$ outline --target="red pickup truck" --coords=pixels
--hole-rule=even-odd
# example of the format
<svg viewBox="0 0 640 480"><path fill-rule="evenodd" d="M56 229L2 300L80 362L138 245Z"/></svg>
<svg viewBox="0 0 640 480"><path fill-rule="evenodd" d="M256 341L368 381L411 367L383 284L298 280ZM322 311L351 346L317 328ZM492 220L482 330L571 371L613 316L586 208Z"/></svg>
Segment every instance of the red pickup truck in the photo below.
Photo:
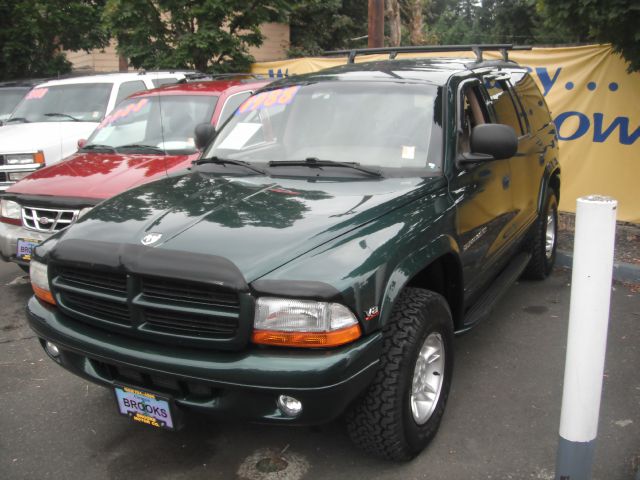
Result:
<svg viewBox="0 0 640 480"><path fill-rule="evenodd" d="M39 170L7 189L0 201L0 254L3 260L15 262L26 269L30 258L32 248L56 232L70 225L99 202L135 186L186 168L200 155L194 137L194 127L203 123L218 126L225 122L252 92L268 83L262 80L234 78L225 80L204 81L180 83L134 94L117 106L100 124L86 142L79 142L79 150L62 162Z"/></svg>

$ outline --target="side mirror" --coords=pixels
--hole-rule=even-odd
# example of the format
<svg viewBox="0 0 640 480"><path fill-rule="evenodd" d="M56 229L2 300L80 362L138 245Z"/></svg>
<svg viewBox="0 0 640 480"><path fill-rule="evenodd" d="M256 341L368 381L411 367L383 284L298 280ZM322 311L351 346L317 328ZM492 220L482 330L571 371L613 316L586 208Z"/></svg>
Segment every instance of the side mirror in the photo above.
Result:
<svg viewBox="0 0 640 480"><path fill-rule="evenodd" d="M194 132L196 149L197 148L200 150L204 149L215 137L217 133L214 126L207 123L203 123L196 126Z"/></svg>
<svg viewBox="0 0 640 480"><path fill-rule="evenodd" d="M77 145L79 149L83 148L86 144L87 143L87 139L78 139L77 144Z"/></svg>
<svg viewBox="0 0 640 480"><path fill-rule="evenodd" d="M507 125L499 124L482 124L474 127L471 132L470 145L471 153L466 153L459 156L458 163L476 163L494 160L506 159L512 157L517 153L518 147L518 138L513 128Z"/></svg>

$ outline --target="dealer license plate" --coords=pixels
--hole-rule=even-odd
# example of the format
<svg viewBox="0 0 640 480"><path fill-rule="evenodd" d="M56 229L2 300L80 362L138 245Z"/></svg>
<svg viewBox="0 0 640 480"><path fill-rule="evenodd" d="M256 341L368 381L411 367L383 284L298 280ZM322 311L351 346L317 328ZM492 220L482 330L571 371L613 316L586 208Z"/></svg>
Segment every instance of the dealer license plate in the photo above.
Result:
<svg viewBox="0 0 640 480"><path fill-rule="evenodd" d="M30 261L33 249L34 248L41 243L39 240L24 238L19 238L17 244L17 257L24 261Z"/></svg>
<svg viewBox="0 0 640 480"><path fill-rule="evenodd" d="M132 387L120 386L116 386L115 391L119 412L137 422L159 428L175 429L169 399L161 397L155 394L140 390Z"/></svg>

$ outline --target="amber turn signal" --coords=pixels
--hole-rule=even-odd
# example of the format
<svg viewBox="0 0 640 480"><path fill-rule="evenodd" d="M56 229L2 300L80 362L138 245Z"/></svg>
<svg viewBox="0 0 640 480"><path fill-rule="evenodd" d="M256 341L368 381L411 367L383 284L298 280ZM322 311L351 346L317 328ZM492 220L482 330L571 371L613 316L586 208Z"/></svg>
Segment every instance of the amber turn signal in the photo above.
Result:
<svg viewBox="0 0 640 480"><path fill-rule="evenodd" d="M349 343L357 339L361 336L361 330L359 325L354 325L338 330L326 332L294 332L280 331L254 330L252 337L252 342L258 344L280 346L312 348L325 347L333 347Z"/></svg>
<svg viewBox="0 0 640 480"><path fill-rule="evenodd" d="M41 288L36 285L32 283L32 287L36 297L42 300L43 301L56 306L56 302L51 292Z"/></svg>
<svg viewBox="0 0 640 480"><path fill-rule="evenodd" d="M37 151L37 152L33 154L33 159L34 163L44 164L45 162L44 154L43 151Z"/></svg>

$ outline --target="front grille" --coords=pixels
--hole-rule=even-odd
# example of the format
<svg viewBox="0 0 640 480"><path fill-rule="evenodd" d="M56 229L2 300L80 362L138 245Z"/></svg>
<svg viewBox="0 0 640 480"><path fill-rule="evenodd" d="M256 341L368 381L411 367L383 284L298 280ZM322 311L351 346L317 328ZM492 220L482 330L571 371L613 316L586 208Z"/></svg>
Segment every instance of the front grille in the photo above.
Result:
<svg viewBox="0 0 640 480"><path fill-rule="evenodd" d="M27 229L43 232L50 233L56 232L72 224L78 218L79 210L55 209L24 207L22 209L22 220L23 226Z"/></svg>
<svg viewBox="0 0 640 480"><path fill-rule="evenodd" d="M0 182L6 182L7 180L7 174L5 172L1 171L0 172Z"/></svg>
<svg viewBox="0 0 640 480"><path fill-rule="evenodd" d="M81 287L95 288L118 293L126 294L127 287L125 274L121 274L108 272L97 272L93 270L86 269L57 267L56 273L67 283Z"/></svg>
<svg viewBox="0 0 640 480"><path fill-rule="evenodd" d="M193 282L178 282L171 280L150 277L142 278L142 291L146 298L170 301L186 302L215 307L227 307L236 308L238 305L238 299L237 294L229 292L213 290L210 286L200 284Z"/></svg>
<svg viewBox="0 0 640 480"><path fill-rule="evenodd" d="M146 328L159 332L174 333L178 335L212 336L219 337L232 337L236 332L237 326L237 322L229 322L228 319L219 319L205 315L189 314L146 308L144 311L144 318L146 322Z"/></svg>
<svg viewBox="0 0 640 480"><path fill-rule="evenodd" d="M129 311L129 309L126 304L109 299L99 298L73 292L64 292L62 296L64 300L64 305L76 312L81 314L95 317L101 320L116 323L123 325L131 325Z"/></svg>
<svg viewBox="0 0 640 480"><path fill-rule="evenodd" d="M104 328L117 330L130 335L151 339L158 342L207 346L218 343L238 343L243 335L248 338L248 328L240 329L241 304L238 294L214 285L116 272L74 267L54 264L50 266L53 278L52 283L60 308L75 319Z"/></svg>

